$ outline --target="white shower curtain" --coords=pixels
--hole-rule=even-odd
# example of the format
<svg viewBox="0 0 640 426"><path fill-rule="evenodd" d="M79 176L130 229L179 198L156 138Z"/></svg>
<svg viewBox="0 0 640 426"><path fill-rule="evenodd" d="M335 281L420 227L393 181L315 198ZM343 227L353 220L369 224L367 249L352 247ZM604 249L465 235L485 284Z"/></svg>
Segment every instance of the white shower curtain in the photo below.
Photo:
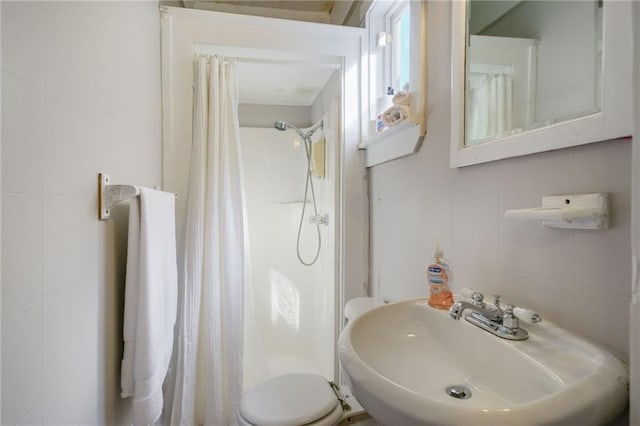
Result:
<svg viewBox="0 0 640 426"><path fill-rule="evenodd" d="M246 260L247 239L237 113L238 96L234 60L216 56L210 57L198 56L195 61L193 127L193 139L184 242L184 263L180 278L180 295L173 365L167 383L164 423L168 425L237 425L236 410L242 395L243 323L244 288L247 277Z"/></svg>
<svg viewBox="0 0 640 426"><path fill-rule="evenodd" d="M486 138L500 135L512 128L512 79L509 74L501 73L479 74L473 73L469 77L467 92L468 99L466 125L466 145L473 145Z"/></svg>

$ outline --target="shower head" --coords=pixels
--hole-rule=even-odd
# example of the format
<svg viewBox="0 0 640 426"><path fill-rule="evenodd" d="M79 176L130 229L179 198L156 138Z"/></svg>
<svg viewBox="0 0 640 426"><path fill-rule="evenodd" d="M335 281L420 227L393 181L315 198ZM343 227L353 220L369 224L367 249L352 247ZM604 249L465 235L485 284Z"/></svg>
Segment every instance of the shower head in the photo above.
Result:
<svg viewBox="0 0 640 426"><path fill-rule="evenodd" d="M278 120L279 121L275 121L274 125L275 129L282 131L283 131L287 130L289 126L287 122L286 121Z"/></svg>
<svg viewBox="0 0 640 426"><path fill-rule="evenodd" d="M297 132L299 136L303 139L306 139L306 135L299 129L295 126L286 121L280 120L276 121L275 121L274 125L275 129L282 131L286 131L288 129L292 129Z"/></svg>

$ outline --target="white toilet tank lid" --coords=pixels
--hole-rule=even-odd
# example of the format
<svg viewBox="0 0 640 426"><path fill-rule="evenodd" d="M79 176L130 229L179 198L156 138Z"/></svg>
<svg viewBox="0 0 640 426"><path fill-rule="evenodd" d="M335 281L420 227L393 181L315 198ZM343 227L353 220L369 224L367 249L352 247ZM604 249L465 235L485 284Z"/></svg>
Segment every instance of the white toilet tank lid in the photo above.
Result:
<svg viewBox="0 0 640 426"><path fill-rule="evenodd" d="M325 416L335 409L338 401L326 379L319 375L304 373L295 373L275 377L260 384L248 391L242 399L240 406L240 413L246 420L253 424L263 426L296 426L310 423Z"/></svg>

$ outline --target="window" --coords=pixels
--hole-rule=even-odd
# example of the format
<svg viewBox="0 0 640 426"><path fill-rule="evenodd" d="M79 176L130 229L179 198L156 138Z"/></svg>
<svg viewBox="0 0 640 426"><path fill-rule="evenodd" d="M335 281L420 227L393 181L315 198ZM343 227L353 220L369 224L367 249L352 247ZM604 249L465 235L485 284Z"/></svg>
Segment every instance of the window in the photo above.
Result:
<svg viewBox="0 0 640 426"><path fill-rule="evenodd" d="M366 21L368 36L367 50L368 66L362 77L368 90L364 92L365 102L363 112L363 122L369 124L363 128L363 140L358 147L366 150L365 163L367 167L415 153L419 150L426 131L425 124L426 74L424 67L426 59L426 42L423 38L426 22L426 2L409 0L374 0L367 12ZM399 91L407 91L411 95L397 98L394 106L392 99Z"/></svg>
<svg viewBox="0 0 640 426"><path fill-rule="evenodd" d="M411 48L411 12L410 1L402 0L395 1L379 1L374 3L369 10L367 26L370 34L370 70L372 72L371 87L372 100L379 102L375 110L382 110L390 105L390 101L387 97L410 86Z"/></svg>
<svg viewBox="0 0 640 426"><path fill-rule="evenodd" d="M369 36L369 86L370 108L369 120L375 120L376 116L391 105L391 96L401 90L415 92L416 87L411 87L412 73L412 68L416 66L412 53L422 44L415 38L418 33L416 28L412 28L412 23L419 21L411 15L416 12L415 2L404 0L381 0L373 3L367 14L367 25Z"/></svg>
<svg viewBox="0 0 640 426"><path fill-rule="evenodd" d="M405 2L400 5L388 19L389 23L388 26L391 37L389 69L390 81L389 86L394 93L403 90L409 90L410 74L410 30L411 20L409 3Z"/></svg>

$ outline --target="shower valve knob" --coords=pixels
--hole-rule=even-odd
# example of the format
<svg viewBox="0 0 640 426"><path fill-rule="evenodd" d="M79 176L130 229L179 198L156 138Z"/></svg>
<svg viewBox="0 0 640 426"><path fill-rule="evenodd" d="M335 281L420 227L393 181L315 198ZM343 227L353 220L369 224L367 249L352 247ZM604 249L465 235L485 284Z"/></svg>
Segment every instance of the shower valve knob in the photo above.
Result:
<svg viewBox="0 0 640 426"><path fill-rule="evenodd" d="M329 218L328 215L315 215L310 217L309 221L311 224L324 225L328 225Z"/></svg>

